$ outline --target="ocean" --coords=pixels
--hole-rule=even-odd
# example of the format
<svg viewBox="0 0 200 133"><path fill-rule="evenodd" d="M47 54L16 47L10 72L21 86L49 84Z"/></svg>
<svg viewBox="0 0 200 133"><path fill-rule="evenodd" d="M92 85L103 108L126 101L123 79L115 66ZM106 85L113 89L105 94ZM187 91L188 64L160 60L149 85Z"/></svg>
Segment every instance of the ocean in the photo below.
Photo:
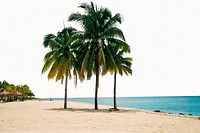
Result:
<svg viewBox="0 0 200 133"><path fill-rule="evenodd" d="M200 116L200 96L164 96L160 97L118 97L117 100L117 104L118 108L122 107L129 108L136 108L136 109L152 111L159 110L163 112L169 113L176 114L182 113L186 115ZM106 105L110 105L113 106L113 98L98 98L98 104ZM94 98L69 98L68 100L72 101L76 101L94 104ZM63 100L63 98L54 98L54 100Z"/></svg>

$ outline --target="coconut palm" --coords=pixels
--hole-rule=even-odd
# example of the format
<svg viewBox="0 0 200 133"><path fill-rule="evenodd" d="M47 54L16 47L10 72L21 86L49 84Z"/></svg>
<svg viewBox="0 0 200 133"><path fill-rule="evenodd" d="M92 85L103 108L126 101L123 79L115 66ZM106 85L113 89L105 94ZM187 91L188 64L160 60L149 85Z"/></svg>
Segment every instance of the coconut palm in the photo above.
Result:
<svg viewBox="0 0 200 133"><path fill-rule="evenodd" d="M116 97L116 78L117 74L123 75L124 72L127 75L132 74L132 70L131 67L132 63L132 58L128 57L125 58L123 57L124 53L130 52L130 48L128 44L125 43L125 41L121 41L114 39L110 40L109 40L108 44L108 48L106 54L106 59L107 68L103 71L104 73L102 74L107 74L105 73L110 72L112 75L114 72L114 109L117 110Z"/></svg>
<svg viewBox="0 0 200 133"><path fill-rule="evenodd" d="M1 81L1 88L5 88L10 85L9 84L7 81L6 81L4 79L2 83Z"/></svg>
<svg viewBox="0 0 200 133"><path fill-rule="evenodd" d="M101 7L99 8L96 6L91 2L90 4L86 3L82 3L79 7L83 9L85 13L78 13L80 12L73 13L69 16L68 20L78 22L82 26L84 31L79 35L79 39L83 42L82 46L83 46L82 52L79 57L79 61L81 62L80 75L84 76L85 74L87 75L87 79L90 79L93 73L96 75L95 94L95 108L97 111L98 107L98 102L97 102L99 83L99 77L102 70L103 69L105 70L106 66L106 62L105 53L107 50L107 43L109 39L111 40L114 38L119 38L123 40L124 40L123 32L119 29L116 26L117 23L121 23L122 18L120 14L115 14L113 17L111 11L107 8Z"/></svg>
<svg viewBox="0 0 200 133"><path fill-rule="evenodd" d="M76 72L74 68L74 63L76 62L76 58L73 51L73 45L72 37L76 31L76 29L69 27L70 28L65 28L60 32L57 33L57 35L51 34L46 35L43 43L44 47L48 47L52 50L46 54L44 58L44 61L45 63L42 69L42 74L48 71L49 69L48 78L49 79L57 78L56 79L56 81L61 80L62 85L65 77L65 88L64 105L64 109L68 108L67 107L67 87L68 79L70 79L72 75L71 74L71 70L74 69L74 74L76 77Z"/></svg>
<svg viewBox="0 0 200 133"><path fill-rule="evenodd" d="M114 109L117 110L116 95L116 77L118 72L120 75L123 75L124 72L126 75L132 75L132 71L131 66L132 62L131 64L132 58L129 57L123 58L120 54L115 57L118 58L116 64L116 68L114 72Z"/></svg>

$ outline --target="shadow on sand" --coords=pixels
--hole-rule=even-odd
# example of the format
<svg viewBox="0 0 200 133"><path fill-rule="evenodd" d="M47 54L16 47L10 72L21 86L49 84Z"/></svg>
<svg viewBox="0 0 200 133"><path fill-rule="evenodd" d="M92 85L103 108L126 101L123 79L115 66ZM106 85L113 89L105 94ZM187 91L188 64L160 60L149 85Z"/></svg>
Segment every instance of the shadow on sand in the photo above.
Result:
<svg viewBox="0 0 200 133"><path fill-rule="evenodd" d="M80 112L85 112L100 113L122 113L126 112L133 113L137 112L137 110L132 110L124 109L120 109L116 111L112 111L109 109L99 109L97 110L85 108L66 108L68 109L60 108L54 108L50 109L46 109L46 110L53 111L65 111L69 112L67 111L71 112L75 112L80 113L78 112L82 113Z"/></svg>

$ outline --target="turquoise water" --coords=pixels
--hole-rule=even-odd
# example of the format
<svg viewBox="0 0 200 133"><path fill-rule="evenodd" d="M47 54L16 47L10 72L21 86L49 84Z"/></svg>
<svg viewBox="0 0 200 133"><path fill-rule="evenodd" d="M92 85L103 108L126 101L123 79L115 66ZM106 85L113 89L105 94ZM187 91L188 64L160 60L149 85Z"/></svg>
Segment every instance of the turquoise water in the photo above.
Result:
<svg viewBox="0 0 200 133"><path fill-rule="evenodd" d="M200 96L167 96L165 97L121 97L117 98L117 104L118 108L123 107L131 108L135 108L139 109L152 111L157 110L163 111L163 112L176 114L183 113L187 115L187 114L191 114L195 116L200 116ZM98 98L98 103L104 105L109 105L113 106L113 98ZM90 103L94 104L94 98L70 98L67 100L76 101ZM55 100L64 100L61 98L55 98Z"/></svg>

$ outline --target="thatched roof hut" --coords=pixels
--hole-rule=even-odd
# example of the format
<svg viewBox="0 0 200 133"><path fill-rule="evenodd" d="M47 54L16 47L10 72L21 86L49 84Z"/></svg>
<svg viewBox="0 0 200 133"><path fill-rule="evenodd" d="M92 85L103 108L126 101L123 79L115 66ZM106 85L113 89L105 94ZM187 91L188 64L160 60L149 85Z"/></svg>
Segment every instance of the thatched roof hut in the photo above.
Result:
<svg viewBox="0 0 200 133"><path fill-rule="evenodd" d="M0 96L15 96L17 94L12 92L6 91L4 91L0 93Z"/></svg>

